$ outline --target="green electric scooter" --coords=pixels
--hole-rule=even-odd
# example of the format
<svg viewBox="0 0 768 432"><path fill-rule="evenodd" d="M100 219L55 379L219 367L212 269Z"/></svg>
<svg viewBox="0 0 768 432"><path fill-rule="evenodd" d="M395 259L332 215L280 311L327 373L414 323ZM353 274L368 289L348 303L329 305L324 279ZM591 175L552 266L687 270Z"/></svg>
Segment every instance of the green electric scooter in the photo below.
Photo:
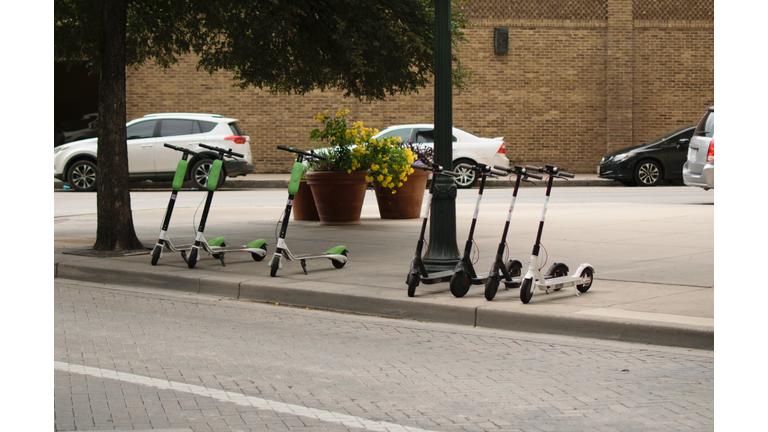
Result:
<svg viewBox="0 0 768 432"><path fill-rule="evenodd" d="M188 258L183 250L182 255L185 259L189 268L194 268L200 256L200 249L202 249L221 261L222 265L225 266L224 258L224 254L228 252L250 252L252 257L256 261L262 261L266 254L266 241L263 239L257 239L244 246L226 246L226 238L219 237L207 242L203 234L215 191L218 184L222 169L223 161L225 157L245 157L242 155L229 150L200 143L199 146L213 151L218 153L218 157L213 162L206 185L208 191L202 215L196 235L195 242L189 250Z"/></svg>
<svg viewBox="0 0 768 432"><path fill-rule="evenodd" d="M343 268L347 261L347 251L346 246L341 245L333 248L322 254L314 255L293 255L290 251L285 241L288 225L290 218L294 197L298 191L299 186L304 169L304 160L310 161L314 159L326 160L325 158L312 152L308 152L279 145L278 149L298 154L294 163L288 187L288 198L277 242L276 250L268 264L270 267L270 276L275 277L278 271L282 266L282 260L293 261L300 261L304 274L307 274L306 260L321 258L326 258L331 260L335 268Z"/></svg>

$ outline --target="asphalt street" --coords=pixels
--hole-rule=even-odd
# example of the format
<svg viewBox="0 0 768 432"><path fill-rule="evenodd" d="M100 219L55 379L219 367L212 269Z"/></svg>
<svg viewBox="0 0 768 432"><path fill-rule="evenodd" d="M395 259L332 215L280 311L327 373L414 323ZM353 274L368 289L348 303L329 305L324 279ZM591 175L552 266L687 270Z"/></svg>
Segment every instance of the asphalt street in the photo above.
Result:
<svg viewBox="0 0 768 432"><path fill-rule="evenodd" d="M484 329L462 326L380 318L262 304L210 296L59 280L54 283L55 313L55 431L155 430L168 431L454 431L701 431L714 429L714 352Z"/></svg>

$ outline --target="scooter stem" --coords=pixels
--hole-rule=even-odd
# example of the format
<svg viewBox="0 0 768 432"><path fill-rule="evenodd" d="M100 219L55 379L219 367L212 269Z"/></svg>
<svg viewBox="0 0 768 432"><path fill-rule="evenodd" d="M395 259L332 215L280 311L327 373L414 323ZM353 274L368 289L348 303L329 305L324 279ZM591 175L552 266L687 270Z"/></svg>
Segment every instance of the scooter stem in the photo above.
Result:
<svg viewBox="0 0 768 432"><path fill-rule="evenodd" d="M552 188L554 176L550 175L547 181L547 186L544 205L535 243L532 254L538 257L539 253L540 243L547 210L550 196L551 188Z"/></svg>

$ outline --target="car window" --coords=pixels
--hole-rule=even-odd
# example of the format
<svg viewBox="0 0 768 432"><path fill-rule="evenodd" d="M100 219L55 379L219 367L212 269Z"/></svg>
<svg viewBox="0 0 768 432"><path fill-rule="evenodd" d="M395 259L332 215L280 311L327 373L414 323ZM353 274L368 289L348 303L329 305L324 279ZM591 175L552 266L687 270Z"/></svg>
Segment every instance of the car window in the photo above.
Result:
<svg viewBox="0 0 768 432"><path fill-rule="evenodd" d="M702 118L697 127L695 132L695 136L714 137L714 111L708 111Z"/></svg>
<svg viewBox="0 0 768 432"><path fill-rule="evenodd" d="M198 121L199 125L203 133L207 133L214 129L216 127L217 123L213 122L202 121Z"/></svg>
<svg viewBox="0 0 768 432"><path fill-rule="evenodd" d="M241 136L245 136L245 134L243 131L236 122L231 122L233 123L229 123L230 130L231 130L233 134Z"/></svg>
<svg viewBox="0 0 768 432"><path fill-rule="evenodd" d="M160 136L165 137L182 135L197 134L202 133L198 122L194 120L188 120L168 119L161 122Z"/></svg>
<svg viewBox="0 0 768 432"><path fill-rule="evenodd" d="M416 143L434 143L434 129L421 129L417 131L416 138ZM452 135L452 142L457 142L457 137Z"/></svg>
<svg viewBox="0 0 768 432"><path fill-rule="evenodd" d="M127 127L126 132L127 139L131 139L150 138L154 136L154 131L156 123L156 120L150 120L148 121L139 122Z"/></svg>
<svg viewBox="0 0 768 432"><path fill-rule="evenodd" d="M391 131L382 134L378 139L383 139L393 137L400 137L403 142L409 142L411 138L411 128L401 128L399 129L395 129Z"/></svg>

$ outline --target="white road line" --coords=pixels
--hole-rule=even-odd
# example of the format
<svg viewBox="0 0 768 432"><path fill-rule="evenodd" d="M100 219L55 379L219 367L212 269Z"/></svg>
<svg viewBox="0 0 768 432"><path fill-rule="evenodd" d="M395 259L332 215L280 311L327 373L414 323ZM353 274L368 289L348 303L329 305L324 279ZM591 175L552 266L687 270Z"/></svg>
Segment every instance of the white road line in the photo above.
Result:
<svg viewBox="0 0 768 432"><path fill-rule="evenodd" d="M54 370L92 376L105 379L113 379L125 382L157 388L189 393L243 406L300 416L327 422L341 424L348 427L385 432L397 432L401 431L416 432L431 432L423 429L379 421L373 421L353 416L258 398L221 390L211 389L200 386L146 377L122 372L71 364L55 361Z"/></svg>

